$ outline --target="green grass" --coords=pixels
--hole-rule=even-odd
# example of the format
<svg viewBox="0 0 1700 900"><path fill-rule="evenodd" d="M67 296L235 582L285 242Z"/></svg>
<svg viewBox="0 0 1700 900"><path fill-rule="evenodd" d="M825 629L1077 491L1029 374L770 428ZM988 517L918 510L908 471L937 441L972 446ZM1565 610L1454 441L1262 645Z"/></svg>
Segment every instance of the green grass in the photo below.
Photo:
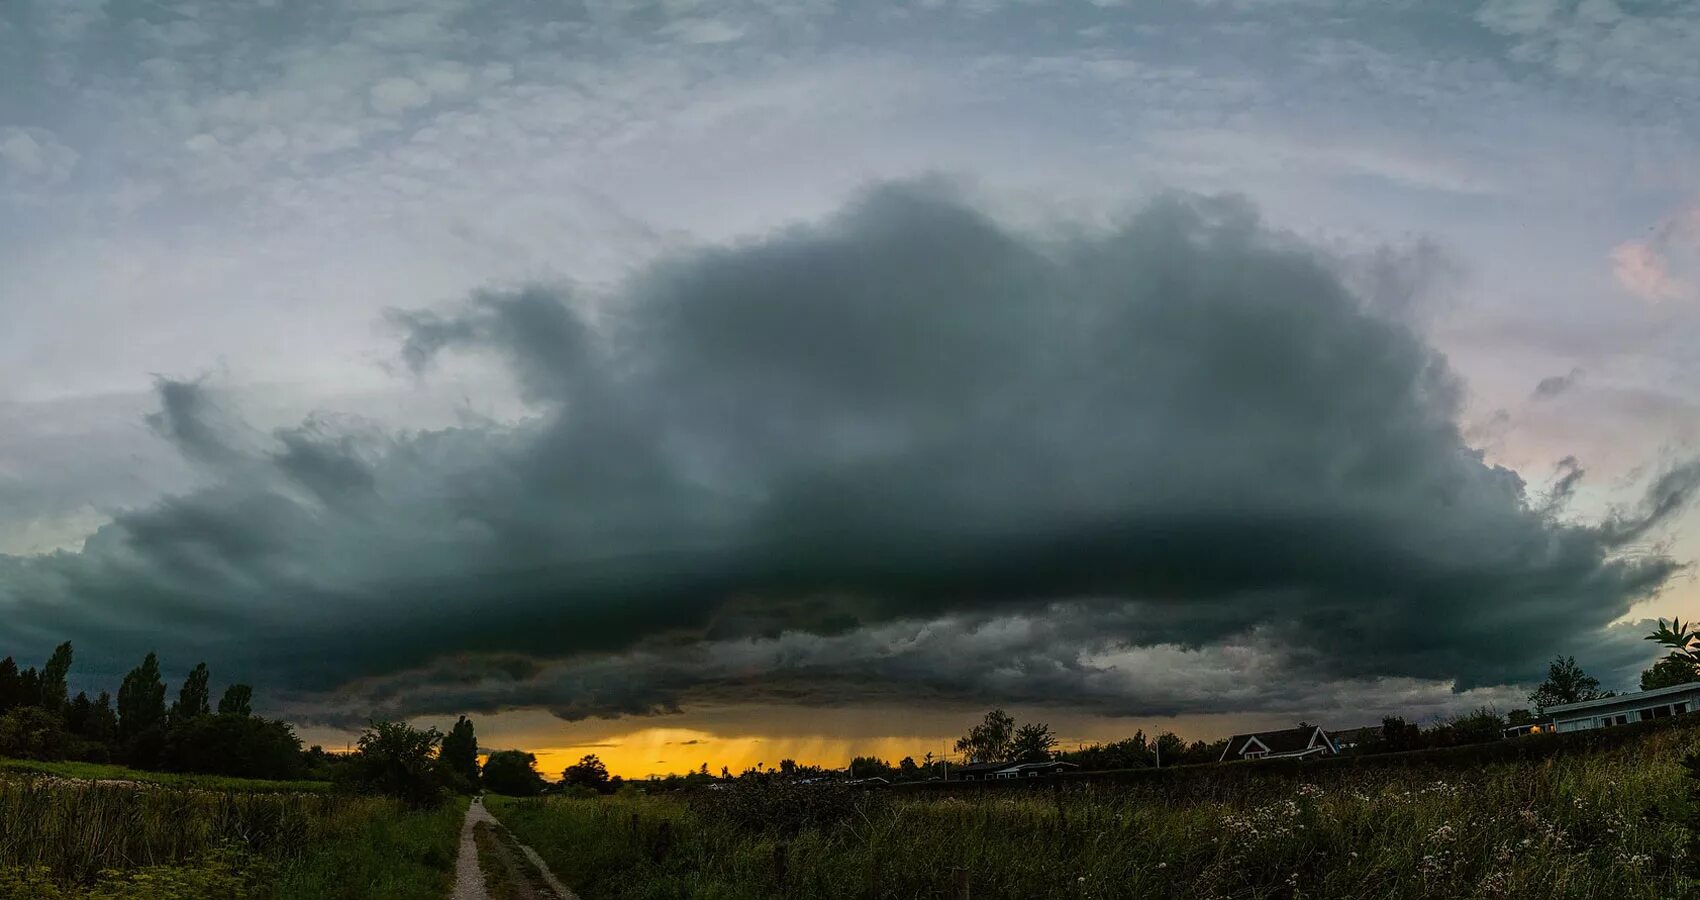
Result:
<svg viewBox="0 0 1700 900"><path fill-rule="evenodd" d="M77 762L43 762L0 758L0 773L13 772L52 775L69 779L141 782L175 787L216 790L266 792L327 792L331 790L331 783L322 781L286 781L240 778L223 776L157 772L138 770L118 765Z"/></svg>
<svg viewBox="0 0 1700 900"><path fill-rule="evenodd" d="M1489 762L1471 768L1426 766L1408 760L1390 766L1224 767L1215 779L1204 773L1106 783L1071 781L1065 789L982 789L947 793L890 791L783 795L786 804L819 807L794 816L757 790L603 798L489 799L491 810L587 900L604 898L959 897L965 881L973 897L1197 897L1201 898L1554 897L1666 898L1697 895L1685 817L1689 784L1677 760L1700 747L1700 729L1691 726L1647 731L1617 745L1535 759Z"/></svg>
<svg viewBox="0 0 1700 900"><path fill-rule="evenodd" d="M205 788L155 783L68 779L63 776L0 771L0 899L82 897L163 900L213 898L305 898L437 900L446 895L465 801L430 812L412 812L393 800L312 792ZM249 785L239 779L220 779L216 783Z"/></svg>

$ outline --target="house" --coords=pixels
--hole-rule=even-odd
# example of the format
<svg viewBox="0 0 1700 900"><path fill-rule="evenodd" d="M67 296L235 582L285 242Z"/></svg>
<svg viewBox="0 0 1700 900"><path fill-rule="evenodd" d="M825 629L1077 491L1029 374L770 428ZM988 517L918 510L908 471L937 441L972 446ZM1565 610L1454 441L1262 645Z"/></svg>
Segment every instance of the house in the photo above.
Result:
<svg viewBox="0 0 1700 900"><path fill-rule="evenodd" d="M1230 738L1219 761L1291 758L1304 758L1332 755L1338 753L1328 736L1319 726L1303 726L1282 730L1236 735Z"/></svg>
<svg viewBox="0 0 1700 900"><path fill-rule="evenodd" d="M1383 726L1377 725L1331 731L1328 735L1336 753L1342 753L1369 745L1381 740L1383 733Z"/></svg>
<svg viewBox="0 0 1700 900"><path fill-rule="evenodd" d="M1051 776L1078 769L1077 764L1057 760L1011 764L995 772L993 777L1001 779Z"/></svg>
<svg viewBox="0 0 1700 900"><path fill-rule="evenodd" d="M953 767L947 770L947 780L975 781L992 779L999 770L1006 768L1011 764L1005 762L975 762Z"/></svg>
<svg viewBox="0 0 1700 900"><path fill-rule="evenodd" d="M1700 708L1700 683L1689 683L1594 700L1549 707L1545 712L1552 720L1554 730L1560 733L1598 728L1687 714Z"/></svg>

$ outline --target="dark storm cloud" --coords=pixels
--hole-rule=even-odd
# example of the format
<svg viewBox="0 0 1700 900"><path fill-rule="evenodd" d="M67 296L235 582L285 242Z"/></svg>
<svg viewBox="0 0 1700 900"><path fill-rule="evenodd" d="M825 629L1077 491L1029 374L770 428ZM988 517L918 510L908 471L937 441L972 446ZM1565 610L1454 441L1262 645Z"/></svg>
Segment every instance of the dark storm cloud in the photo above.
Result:
<svg viewBox="0 0 1700 900"><path fill-rule="evenodd" d="M1672 468L1638 507L1594 528L1556 522L1514 472L1485 464L1458 433L1460 387L1441 358L1401 322L1370 311L1317 252L1265 228L1243 202L1171 197L1103 233L1050 237L1013 233L929 182L877 189L829 221L662 261L607 298L543 289L477 295L459 310L399 313L405 361L425 378L443 353L482 353L504 360L538 415L522 423L395 435L325 416L258 441L191 383L163 382L156 427L206 468L211 486L118 516L79 553L0 561L0 602L41 641L61 632L96 654L135 654L151 645L310 694L347 685L356 702L401 711L527 703L570 716L673 711L688 697L845 698L902 685L947 698L983 684L1092 687L1081 703L1175 707L1083 657L1131 646L1230 647L1247 643L1311 678L1451 678L1464 687L1528 678L1555 647L1584 647L1635 601L1656 592L1677 565L1657 553L1621 553L1692 499L1697 466Z"/></svg>
<svg viewBox="0 0 1700 900"><path fill-rule="evenodd" d="M1549 376L1538 382L1532 394L1532 399L1539 401L1554 398L1572 389L1585 373L1580 368L1576 368L1563 375Z"/></svg>

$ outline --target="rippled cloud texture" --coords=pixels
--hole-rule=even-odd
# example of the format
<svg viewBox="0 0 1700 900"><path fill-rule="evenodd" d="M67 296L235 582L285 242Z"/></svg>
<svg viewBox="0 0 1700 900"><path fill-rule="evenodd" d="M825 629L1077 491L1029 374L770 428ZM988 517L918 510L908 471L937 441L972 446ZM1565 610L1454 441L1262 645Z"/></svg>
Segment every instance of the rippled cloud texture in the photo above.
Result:
<svg viewBox="0 0 1700 900"><path fill-rule="evenodd" d="M1561 519L1551 498L1533 496L1516 472L1487 463L1459 432L1463 385L1423 337L1352 290L1331 256L1262 224L1247 202L1172 194L1108 225L1015 229L984 213L939 181L906 181L872 189L832 216L743 243L672 252L605 293L544 286L482 293L449 307L394 311L401 362L424 380L446 361L470 355L500 362L533 414L516 421L404 432L328 412L271 432L250 428L218 392L199 382L162 380L150 424L195 471L198 487L119 514L74 552L0 558L0 610L38 648L66 636L95 657L124 658L152 649L286 688L306 720L543 706L566 718L672 711L693 701L846 703L901 695L966 701L1034 699L1125 714L1256 709L1305 699L1306 684L1447 682L1460 689L1525 681L1556 648L1587 649L1616 666L1639 661L1631 640L1606 626L1662 587L1680 565L1645 542L1692 500L1700 464L1667 465L1639 503L1589 525Z"/></svg>

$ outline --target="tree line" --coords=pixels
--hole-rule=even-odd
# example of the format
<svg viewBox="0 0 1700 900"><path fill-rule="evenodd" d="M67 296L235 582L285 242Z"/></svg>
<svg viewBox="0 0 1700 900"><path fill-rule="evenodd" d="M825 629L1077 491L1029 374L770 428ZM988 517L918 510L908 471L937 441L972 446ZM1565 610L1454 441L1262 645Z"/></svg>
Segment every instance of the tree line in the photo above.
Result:
<svg viewBox="0 0 1700 900"><path fill-rule="evenodd" d="M253 715L251 686L244 684L227 685L214 708L208 668L204 662L191 669L170 704L156 654L150 653L122 679L115 699L107 690L92 698L83 690L68 698L68 676L75 656L71 642L59 644L39 670L34 666L21 670L10 655L0 661L0 755L22 759L121 762L139 768L265 778L301 778L309 765L289 724Z"/></svg>

